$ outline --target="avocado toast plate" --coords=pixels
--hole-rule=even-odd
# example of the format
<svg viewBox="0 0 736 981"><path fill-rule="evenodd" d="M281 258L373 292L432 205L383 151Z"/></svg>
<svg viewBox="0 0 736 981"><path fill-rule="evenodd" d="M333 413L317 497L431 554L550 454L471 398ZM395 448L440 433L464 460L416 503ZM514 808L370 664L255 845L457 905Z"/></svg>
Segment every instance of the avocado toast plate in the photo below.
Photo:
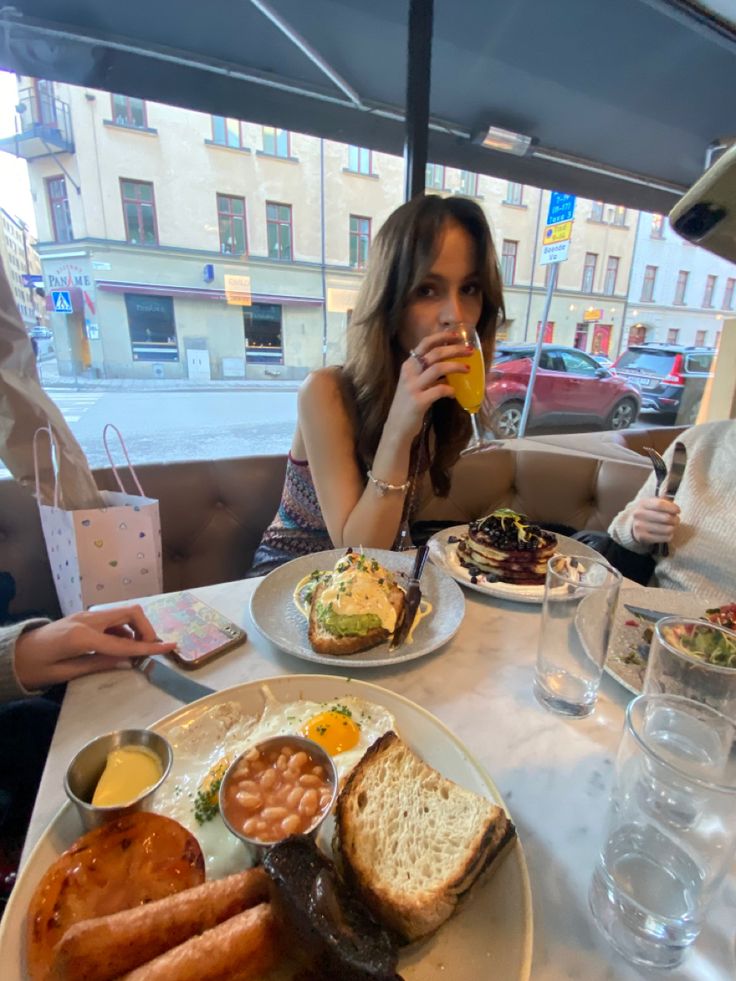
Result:
<svg viewBox="0 0 736 981"><path fill-rule="evenodd" d="M294 600L294 590L300 582L314 572L331 570L347 550L342 548L316 553L296 559L274 570L259 583L252 595L250 609L252 620L259 631L278 648L300 658L318 663L349 667L375 667L391 665L429 654L448 642L458 630L464 615L465 603L462 591L452 579L439 569L428 565L422 579L422 597L431 604L431 612L419 621L410 640L406 641L393 653L389 652L390 637L376 646L352 655L338 656L315 653L308 640L308 621ZM399 552L367 548L362 551L368 559L374 559L397 577L398 585L407 586L414 559L414 551Z"/></svg>

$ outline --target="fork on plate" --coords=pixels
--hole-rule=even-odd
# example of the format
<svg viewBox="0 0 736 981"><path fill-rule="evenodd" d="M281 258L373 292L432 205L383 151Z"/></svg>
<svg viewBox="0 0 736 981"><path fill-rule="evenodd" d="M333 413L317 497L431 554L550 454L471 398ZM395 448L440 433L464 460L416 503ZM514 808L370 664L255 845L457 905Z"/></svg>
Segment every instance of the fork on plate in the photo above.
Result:
<svg viewBox="0 0 736 981"><path fill-rule="evenodd" d="M654 469L656 482L655 487L655 496L660 496L660 491L664 482L667 478L668 474L668 468L662 456L654 449L650 447L644 447L645 452L647 453L652 463ZM670 553L666 542L655 545L654 554L658 556L666 556Z"/></svg>

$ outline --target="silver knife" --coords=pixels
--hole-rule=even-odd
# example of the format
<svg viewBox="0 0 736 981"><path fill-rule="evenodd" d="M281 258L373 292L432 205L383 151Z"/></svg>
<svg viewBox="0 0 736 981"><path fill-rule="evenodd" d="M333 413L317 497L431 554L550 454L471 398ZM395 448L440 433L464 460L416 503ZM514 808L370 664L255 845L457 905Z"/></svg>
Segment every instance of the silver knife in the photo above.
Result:
<svg viewBox="0 0 736 981"><path fill-rule="evenodd" d="M673 501L681 483L687 461L687 453L685 445L681 442L677 441L674 448L673 455L663 496L669 500ZM666 557L669 555L669 544L665 542L655 547L654 555Z"/></svg>
<svg viewBox="0 0 736 981"><path fill-rule="evenodd" d="M420 580L428 557L429 549L426 544L418 548L415 560L406 591L402 614L396 625L389 647L389 651L393 651L403 643L408 635L413 624L421 599Z"/></svg>
<svg viewBox="0 0 736 981"><path fill-rule="evenodd" d="M665 617L672 616L675 614L637 606L625 603L624 605L625 609L636 616L652 622L656 622Z"/></svg>
<svg viewBox="0 0 736 981"><path fill-rule="evenodd" d="M191 703L213 693L214 689L200 683L182 675L172 668L153 657L148 656L133 660L134 667L145 675L149 682L175 698L186 704Z"/></svg>

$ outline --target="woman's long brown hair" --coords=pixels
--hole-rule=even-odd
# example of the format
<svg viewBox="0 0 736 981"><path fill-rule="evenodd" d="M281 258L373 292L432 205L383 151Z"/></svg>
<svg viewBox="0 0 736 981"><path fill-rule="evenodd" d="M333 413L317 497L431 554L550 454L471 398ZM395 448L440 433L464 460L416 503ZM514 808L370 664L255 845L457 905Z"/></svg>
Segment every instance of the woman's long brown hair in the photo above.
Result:
<svg viewBox="0 0 736 981"><path fill-rule="evenodd" d="M477 326L486 365L490 365L497 325L505 318L501 280L497 257L485 213L474 201L459 197L442 198L435 195L420 195L395 210L379 231L372 246L367 272L359 292L347 336L347 355L343 373L352 390L356 415L356 448L358 461L364 470L371 466L395 392L402 362L406 357L398 338L412 293L426 277L436 257L445 223L453 220L466 230L473 240L482 306ZM430 475L435 493L446 497L450 486L450 469L469 440L471 429L470 417L453 398L445 398L433 403L431 421L435 434L435 450L430 465Z"/></svg>

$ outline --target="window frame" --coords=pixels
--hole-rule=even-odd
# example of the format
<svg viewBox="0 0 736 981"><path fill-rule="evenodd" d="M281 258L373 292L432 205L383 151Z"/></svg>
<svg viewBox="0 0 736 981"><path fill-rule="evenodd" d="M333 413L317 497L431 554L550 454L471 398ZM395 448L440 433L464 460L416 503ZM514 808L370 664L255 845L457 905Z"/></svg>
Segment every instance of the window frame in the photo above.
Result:
<svg viewBox="0 0 736 981"><path fill-rule="evenodd" d="M664 216L660 214L652 214L651 218L650 237L657 239L664 239Z"/></svg>
<svg viewBox="0 0 736 981"><path fill-rule="evenodd" d="M523 195L524 185L513 181L506 181L506 191L503 203L509 205L523 207Z"/></svg>
<svg viewBox="0 0 736 981"><path fill-rule="evenodd" d="M146 247L158 247L160 243L158 230L155 200L155 188L153 182L125 177L119 177L120 189L126 240L127 244ZM151 188L151 197L150 206L152 210L154 240L151 244L144 241L136 242L131 240L126 203L136 204L141 222L141 230L143 230L142 214L141 205L150 203L142 202L138 199L128 199L125 195L124 187L125 183L140 186L147 186Z"/></svg>
<svg viewBox="0 0 736 981"><path fill-rule="evenodd" d="M594 222L604 223L605 219L604 213L605 203L602 201L591 201L591 209L590 220Z"/></svg>
<svg viewBox="0 0 736 981"><path fill-rule="evenodd" d="M510 286L515 284L516 268L517 264L519 240L514 240L502 239L501 264L502 281L504 286ZM510 277L507 277L506 272L507 260L511 260L512 265ZM513 249L507 249L507 246L513 246Z"/></svg>
<svg viewBox="0 0 736 981"><path fill-rule="evenodd" d="M620 257L608 255L605 273L603 288L603 294L607 296L614 296L616 291L616 286L620 265ZM608 283L612 275L612 283Z"/></svg>
<svg viewBox="0 0 736 981"><path fill-rule="evenodd" d="M444 165L431 162L427 162L425 170L425 188L429 188L433 190L446 190L446 170ZM436 178L439 173L440 182L438 183Z"/></svg>
<svg viewBox="0 0 736 981"><path fill-rule="evenodd" d="M351 173L367 176L374 176L373 163L373 151L369 148L363 147L356 145L348 144L348 160L346 170ZM367 154L367 169L363 169L364 154ZM352 166L351 159L355 155L355 162L356 166Z"/></svg>
<svg viewBox="0 0 736 981"><path fill-rule="evenodd" d="M210 114L212 138L210 142L214 145L231 149L245 149L246 147L243 141L243 136L242 121L233 117L224 117L214 114ZM229 142L228 137L229 130L227 125L229 121L237 124L237 144ZM215 129L215 119L222 120L225 127L224 132L225 140L221 141L217 139L217 135Z"/></svg>
<svg viewBox="0 0 736 981"><path fill-rule="evenodd" d="M148 125L146 100L136 97L132 97L119 93L110 93L111 105L111 121L116 125L123 126L132 129L147 129ZM140 103L142 111L142 123L139 125L133 121L131 113L131 102ZM119 122L119 117L115 109L115 99L121 99L125 101L126 117L124 122Z"/></svg>
<svg viewBox="0 0 736 981"><path fill-rule="evenodd" d="M473 171L465 170L460 170L460 184L459 189L461 194L470 197L478 197L478 173ZM470 178L469 182L466 178Z"/></svg>
<svg viewBox="0 0 736 981"><path fill-rule="evenodd" d="M645 265L641 291L640 302L654 302L654 291L659 267L654 265Z"/></svg>
<svg viewBox="0 0 736 981"><path fill-rule="evenodd" d="M225 194L216 191L216 204L218 220L218 231L220 239L220 251L222 255L233 255L237 256L248 255L248 236L246 206L246 200L244 196ZM232 229L233 220L240 218L242 223L243 239L243 251L226 251L222 233L222 225L221 223L223 218L229 220ZM233 201L238 201L242 203L243 210L240 215L232 211L223 211L221 208L221 202L228 202L228 204Z"/></svg>
<svg viewBox="0 0 736 981"><path fill-rule="evenodd" d="M724 287L722 309L729 311L733 309L734 292L736 291L736 277L727 277Z"/></svg>
<svg viewBox="0 0 736 981"><path fill-rule="evenodd" d="M74 234L65 175L61 174L45 178L46 190L46 194L51 222L51 227L53 234L53 240L58 243L62 243L74 241ZM57 224L57 217L54 205L63 203L66 214L66 219L68 226L69 237L61 238L59 235L59 227ZM51 185L60 181L64 192L63 197L56 198L52 197L51 190Z"/></svg>
<svg viewBox="0 0 736 981"><path fill-rule="evenodd" d="M352 269L362 270L366 268L369 256L372 234L372 219L367 216L355 215L351 213L349 217L349 264ZM367 223L367 232L358 228L353 230L353 221L359 223L363 222ZM361 262L361 243L365 244L364 256ZM355 241L355 253L356 261L353 263L353 247Z"/></svg>
<svg viewBox="0 0 736 981"><path fill-rule="evenodd" d="M689 270L679 270L675 286L675 291L673 301L673 306L686 306L686 295L689 278Z"/></svg>
<svg viewBox="0 0 736 981"><path fill-rule="evenodd" d="M261 129L262 147L262 154L282 159L289 159L291 156L291 131L277 127L262 125ZM267 131L273 134L273 149L267 149L266 142ZM279 141L283 136L285 139L285 153L279 152Z"/></svg>
<svg viewBox="0 0 736 981"><path fill-rule="evenodd" d="M714 296L717 283L717 276L709 273L706 277L706 281L704 290L702 307L710 309L714 307Z"/></svg>
<svg viewBox="0 0 736 981"><path fill-rule="evenodd" d="M595 279L599 255L598 253L586 252L585 254L583 270L581 282L581 293L591 294L594 293ZM593 259L591 264L588 259ZM589 278L589 286L586 285Z"/></svg>
<svg viewBox="0 0 736 981"><path fill-rule="evenodd" d="M294 262L294 257L293 210L292 205L284 202L274 201L266 201L267 257L273 261L286 262ZM271 256L269 237L269 229L271 225L275 225L280 229L288 225L289 233L289 256L285 258L282 252L280 230L277 238L279 249L279 256ZM288 222L277 217L276 219L269 218L269 208L288 208Z"/></svg>
<svg viewBox="0 0 736 981"><path fill-rule="evenodd" d="M613 206L613 216L610 224L617 227L627 227L627 208L624 206Z"/></svg>

